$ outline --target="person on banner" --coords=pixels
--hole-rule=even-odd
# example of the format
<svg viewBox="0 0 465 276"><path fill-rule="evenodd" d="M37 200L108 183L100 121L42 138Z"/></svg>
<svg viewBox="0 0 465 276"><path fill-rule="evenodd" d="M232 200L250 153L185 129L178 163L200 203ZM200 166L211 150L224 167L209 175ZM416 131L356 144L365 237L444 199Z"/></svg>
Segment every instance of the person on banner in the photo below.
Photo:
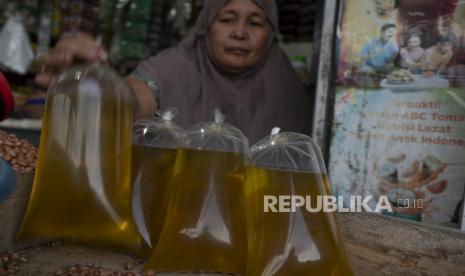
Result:
<svg viewBox="0 0 465 276"><path fill-rule="evenodd" d="M420 35L423 48L427 49L435 45L439 37L447 36L452 42L454 34L451 31L452 20L457 6L457 0L443 0L439 1L435 0L397 0L395 7L397 12L398 20L399 41L403 45L408 40L409 34L416 33Z"/></svg>
<svg viewBox="0 0 465 276"><path fill-rule="evenodd" d="M465 2L464 2L457 5L457 8L453 20L456 28L454 28L451 30L455 35L455 39L453 44L453 48L454 54L445 74L445 76L454 87L465 87Z"/></svg>
<svg viewBox="0 0 465 276"><path fill-rule="evenodd" d="M371 4L371 8L367 10L367 14L368 13L372 15L371 19L376 26L380 26L379 27L383 25L387 22L395 22L397 18L397 13L395 9L396 0L372 0Z"/></svg>
<svg viewBox="0 0 465 276"><path fill-rule="evenodd" d="M402 68L408 69L411 73L416 74L420 74L424 66L425 58L425 50L421 46L421 37L417 34L412 34L409 38L406 47L401 48L400 52L401 62L400 64Z"/></svg>
<svg viewBox="0 0 465 276"><path fill-rule="evenodd" d="M366 73L390 73L394 68L394 62L399 51L398 43L395 39L397 31L395 23L386 23L381 27L379 37L374 38L364 44L360 53L361 64L360 71Z"/></svg>
<svg viewBox="0 0 465 276"><path fill-rule="evenodd" d="M177 107L178 111L175 121L184 128L196 123L211 120L212 111L218 107L225 115L228 122L240 128L252 143L267 135L272 127L279 126L284 130L310 134L312 111L313 107L310 96L297 76L288 58L278 44L278 11L274 0L207 0L192 32L176 46L165 50L154 56L142 61L127 79L133 90L138 102L136 114L139 118L155 115L156 110L164 110ZM91 63L101 56L106 56L106 52L91 37L80 34L62 39L55 48L42 58L44 71L36 76L36 81L44 86L48 86L59 69L72 64L73 60L84 60Z"/></svg>
<svg viewBox="0 0 465 276"><path fill-rule="evenodd" d="M457 0L445 0L441 1L433 0L398 0L395 6L397 13L399 30L400 34L399 39L401 43L408 39L408 34L414 32L420 34L423 49L430 49L436 45L437 41L444 38L451 42L454 54L447 67L442 73L442 76L449 80L451 85L457 87L465 87L465 67L461 57L465 57L465 53L461 44L461 40L455 32L453 26L457 23L458 15L465 5ZM425 68L429 75L430 69Z"/></svg>
<svg viewBox="0 0 465 276"><path fill-rule="evenodd" d="M425 58L426 62L425 68L435 71L438 75L443 73L447 67L452 58L453 54L453 49L452 42L445 37L441 37L435 45L426 50L425 54Z"/></svg>
<svg viewBox="0 0 465 276"><path fill-rule="evenodd" d="M453 30L453 18L451 17L440 17L437 22L438 22L437 27L437 31L438 35L437 39L446 39L451 42L452 45L454 49L458 48L460 43L459 44L459 40L457 36Z"/></svg>

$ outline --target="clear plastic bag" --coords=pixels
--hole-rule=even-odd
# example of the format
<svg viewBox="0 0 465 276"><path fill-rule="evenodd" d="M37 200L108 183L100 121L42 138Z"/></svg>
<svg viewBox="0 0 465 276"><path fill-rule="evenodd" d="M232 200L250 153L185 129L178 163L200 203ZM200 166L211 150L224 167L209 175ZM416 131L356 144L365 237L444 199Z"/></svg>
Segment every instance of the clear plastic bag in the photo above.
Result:
<svg viewBox="0 0 465 276"><path fill-rule="evenodd" d="M314 212L309 212L304 206L281 208L279 202L287 198L290 203L293 197L308 200L307 195L311 197L311 206L315 208L317 196L329 195L329 183L327 179L326 171L320 150L310 137L302 134L289 132L279 133L279 128L272 130L271 136L264 138L252 146L248 155L245 168L245 197L247 216L248 260L246 275L352 275L346 256L342 238L339 233L334 213Z"/></svg>
<svg viewBox="0 0 465 276"><path fill-rule="evenodd" d="M186 131L186 147L178 150L170 191L167 215L159 241L146 267L158 271L181 272L193 272L198 271L232 273L243 273L245 269L246 240L244 211L243 206L243 179L240 169L243 164L244 153L248 151L248 141L241 131L231 125L224 122L224 116L216 109L214 122L202 123L193 126Z"/></svg>
<svg viewBox="0 0 465 276"><path fill-rule="evenodd" d="M12 15L7 21L0 32L0 63L14 71L21 74L25 74L34 57L29 38L23 23L22 22L20 15Z"/></svg>
<svg viewBox="0 0 465 276"><path fill-rule="evenodd" d="M165 195L172 176L176 154L176 149L184 145L184 130L175 124L172 120L176 114L176 110L172 109L167 111L153 119L145 119L138 121L134 124L133 131L132 182L134 186L133 191L133 212L139 231L147 242L151 247L155 246L162 228L166 212L167 199Z"/></svg>
<svg viewBox="0 0 465 276"><path fill-rule="evenodd" d="M129 86L108 66L98 63L90 65L77 66L66 70L58 76L48 91L44 121L39 150L37 169L27 210L18 234L19 240L46 240L58 238L69 241L124 250L139 255L148 255L149 251L137 229L132 216L131 207L131 189L130 176L131 156L131 135L134 99Z"/></svg>

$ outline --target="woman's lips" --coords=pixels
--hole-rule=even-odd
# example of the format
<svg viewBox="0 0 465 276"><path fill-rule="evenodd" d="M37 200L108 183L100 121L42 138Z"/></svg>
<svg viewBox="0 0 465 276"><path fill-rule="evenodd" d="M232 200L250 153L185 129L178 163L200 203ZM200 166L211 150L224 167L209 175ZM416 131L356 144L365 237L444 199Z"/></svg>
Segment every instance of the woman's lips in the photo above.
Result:
<svg viewBox="0 0 465 276"><path fill-rule="evenodd" d="M231 47L229 48L225 48L225 52L228 54L234 55L237 56L246 56L248 55L250 51L245 48L239 47Z"/></svg>

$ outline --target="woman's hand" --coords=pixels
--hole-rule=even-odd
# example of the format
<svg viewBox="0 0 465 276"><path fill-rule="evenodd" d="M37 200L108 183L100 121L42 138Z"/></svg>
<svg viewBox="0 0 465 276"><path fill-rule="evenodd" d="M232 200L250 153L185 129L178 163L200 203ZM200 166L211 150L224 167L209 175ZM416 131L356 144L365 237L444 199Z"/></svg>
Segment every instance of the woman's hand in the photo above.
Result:
<svg viewBox="0 0 465 276"><path fill-rule="evenodd" d="M40 59L42 66L41 72L36 75L35 80L37 84L45 88L49 86L51 82L58 72L78 61L83 62L92 62L98 60L107 61L107 53L101 45L92 36L82 33L64 38L59 41L54 49L43 55ZM137 118L149 117L154 115L156 110L156 101L149 87L143 82L139 80L131 78L126 78L133 91L136 99L135 116Z"/></svg>
<svg viewBox="0 0 465 276"><path fill-rule="evenodd" d="M61 39L54 48L47 53L40 57L39 61L42 65L41 72L36 75L35 80L37 84L43 87L48 87L55 75L63 69L71 65L72 63L77 61L92 62L99 59L103 61L107 61L107 53L100 44L92 36L82 33L78 33L78 34Z"/></svg>

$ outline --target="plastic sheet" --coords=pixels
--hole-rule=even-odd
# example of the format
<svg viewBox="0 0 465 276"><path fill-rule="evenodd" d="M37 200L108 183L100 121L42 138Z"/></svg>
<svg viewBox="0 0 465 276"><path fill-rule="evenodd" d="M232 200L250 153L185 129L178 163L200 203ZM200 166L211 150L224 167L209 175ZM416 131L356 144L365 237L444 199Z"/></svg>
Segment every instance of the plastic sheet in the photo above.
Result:
<svg viewBox="0 0 465 276"><path fill-rule="evenodd" d="M146 267L157 271L184 272L204 271L230 273L244 273L246 248L243 202L243 178L239 172L243 162L244 153L248 150L248 143L247 139L240 130L224 122L224 116L216 110L214 122L202 123L193 126L186 131L186 147L178 151L170 191L169 202L166 220L158 243Z"/></svg>
<svg viewBox="0 0 465 276"><path fill-rule="evenodd" d="M247 213L248 258L246 275L352 275L345 252L343 241L339 233L334 214L321 211L310 212L306 204L317 209L317 196L329 195L329 187L325 167L320 150L310 138L302 134L289 132L279 133L279 129L275 128L271 135L258 142L252 147L247 157L245 189L245 198ZM290 211L282 207L281 201L283 196L292 202L292 197L299 197L304 200L306 205L290 207Z"/></svg>
<svg viewBox="0 0 465 276"><path fill-rule="evenodd" d="M28 36L24 26L19 15L16 15L9 18L3 27L0 33L0 63L14 71L21 74L25 74L34 57Z"/></svg>
<svg viewBox="0 0 465 276"><path fill-rule="evenodd" d="M40 144L38 163L32 191L28 206L18 237L22 240L43 240L61 238L66 241L70 241L125 250L134 254L143 255L148 253L148 249L138 232L131 213L131 186L130 179L132 108L134 101L129 87L124 80L117 76L110 67L96 63L89 66L80 66L69 69L59 75L48 91L45 115Z"/></svg>

